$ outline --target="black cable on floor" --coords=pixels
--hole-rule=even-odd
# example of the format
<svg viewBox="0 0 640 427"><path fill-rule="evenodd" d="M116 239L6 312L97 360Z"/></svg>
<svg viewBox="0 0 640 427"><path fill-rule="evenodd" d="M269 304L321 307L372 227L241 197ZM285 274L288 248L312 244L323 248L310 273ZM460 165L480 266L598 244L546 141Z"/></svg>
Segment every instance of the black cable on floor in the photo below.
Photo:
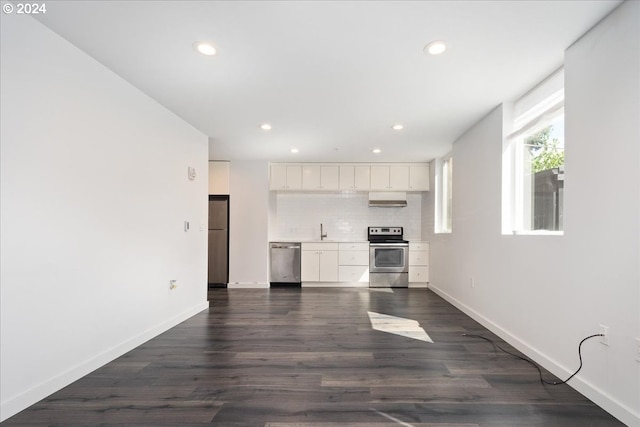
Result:
<svg viewBox="0 0 640 427"><path fill-rule="evenodd" d="M479 338L484 340L490 343L494 346L494 349L498 349L514 357L529 363L535 367L538 371L541 383L549 385L559 385L567 383L571 379L582 369L583 363L581 353L581 347L584 342L589 339L599 336L603 336L603 334L596 334L586 337L579 343L578 348L578 352L580 363L579 368L570 376L566 380L558 382L554 381L550 382L543 379L541 369L536 363L529 359L513 353L506 350L497 344L492 340L488 338L478 335L468 334L463 334L463 336Z"/></svg>

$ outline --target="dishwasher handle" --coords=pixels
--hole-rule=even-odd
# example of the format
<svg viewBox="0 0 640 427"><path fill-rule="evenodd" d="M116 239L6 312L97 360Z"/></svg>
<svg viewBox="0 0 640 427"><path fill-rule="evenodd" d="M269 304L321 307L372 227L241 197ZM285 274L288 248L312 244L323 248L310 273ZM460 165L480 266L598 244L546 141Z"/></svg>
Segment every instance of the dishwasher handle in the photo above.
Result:
<svg viewBox="0 0 640 427"><path fill-rule="evenodd" d="M271 248L276 249L299 249L301 248L301 244L299 243L271 243Z"/></svg>

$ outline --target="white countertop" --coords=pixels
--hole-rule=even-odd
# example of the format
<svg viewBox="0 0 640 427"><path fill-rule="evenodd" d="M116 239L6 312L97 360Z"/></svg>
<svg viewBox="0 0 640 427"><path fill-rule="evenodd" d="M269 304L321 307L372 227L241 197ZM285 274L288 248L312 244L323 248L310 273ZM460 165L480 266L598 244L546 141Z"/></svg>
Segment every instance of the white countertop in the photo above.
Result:
<svg viewBox="0 0 640 427"><path fill-rule="evenodd" d="M370 243L366 240L340 239L326 239L322 240L318 239L302 239L284 238L282 239L270 239L269 242L298 243ZM428 243L428 241L419 239L406 239L407 241L412 242L417 242Z"/></svg>
<svg viewBox="0 0 640 427"><path fill-rule="evenodd" d="M318 239L300 239L285 238L281 239L270 239L269 242L276 242L291 243L295 242L306 243L370 243L366 240L334 239L326 239L322 240Z"/></svg>

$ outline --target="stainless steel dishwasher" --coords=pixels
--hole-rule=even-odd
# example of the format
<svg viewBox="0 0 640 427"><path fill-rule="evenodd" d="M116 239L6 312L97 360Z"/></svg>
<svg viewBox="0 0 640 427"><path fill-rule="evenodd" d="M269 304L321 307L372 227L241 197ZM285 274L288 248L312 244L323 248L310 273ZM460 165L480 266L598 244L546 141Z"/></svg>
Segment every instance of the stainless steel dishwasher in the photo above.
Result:
<svg viewBox="0 0 640 427"><path fill-rule="evenodd" d="M301 242L270 242L270 285L301 285Z"/></svg>

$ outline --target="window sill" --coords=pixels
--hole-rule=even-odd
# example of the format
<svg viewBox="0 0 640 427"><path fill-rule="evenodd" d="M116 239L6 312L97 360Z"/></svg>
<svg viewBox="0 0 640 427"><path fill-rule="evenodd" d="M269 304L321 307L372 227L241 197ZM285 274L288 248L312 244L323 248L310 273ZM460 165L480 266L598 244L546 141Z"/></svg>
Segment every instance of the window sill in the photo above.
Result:
<svg viewBox="0 0 640 427"><path fill-rule="evenodd" d="M515 235L521 235L542 236L562 236L564 235L564 231L541 230L515 230L510 234ZM508 233L504 233L504 235L509 235Z"/></svg>

